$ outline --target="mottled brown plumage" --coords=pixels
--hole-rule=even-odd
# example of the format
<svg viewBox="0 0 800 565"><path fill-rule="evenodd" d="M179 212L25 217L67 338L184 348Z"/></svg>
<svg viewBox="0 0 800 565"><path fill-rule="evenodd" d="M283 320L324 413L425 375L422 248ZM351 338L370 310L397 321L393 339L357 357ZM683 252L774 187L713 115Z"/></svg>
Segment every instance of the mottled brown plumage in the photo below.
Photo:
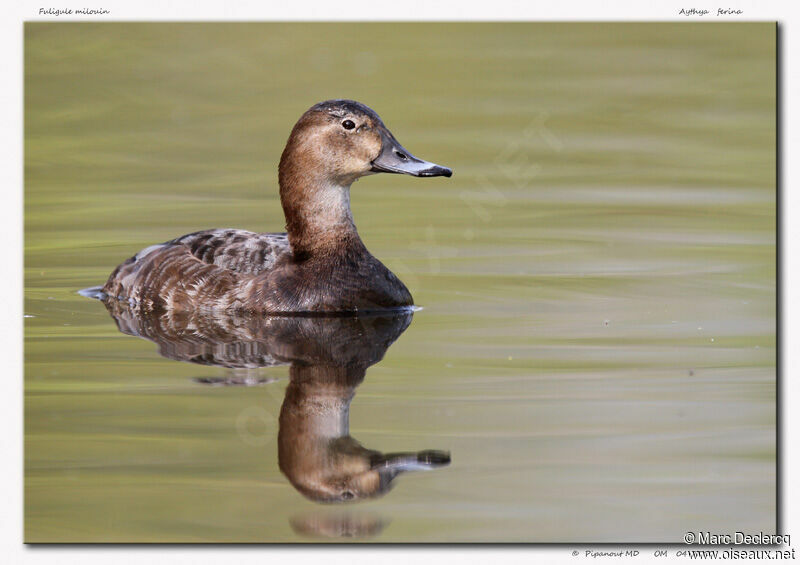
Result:
<svg viewBox="0 0 800 565"><path fill-rule="evenodd" d="M279 163L280 194L288 232L259 234L235 229L218 229L193 233L144 249L116 268L102 289L107 296L149 309L237 311L241 310L270 313L341 313L396 309L413 306L413 299L404 284L366 249L357 232L350 209L350 185L359 178L377 172L407 173L416 176L451 176L451 170L417 159L403 148L371 109L355 101L333 100L314 105L296 122Z"/></svg>

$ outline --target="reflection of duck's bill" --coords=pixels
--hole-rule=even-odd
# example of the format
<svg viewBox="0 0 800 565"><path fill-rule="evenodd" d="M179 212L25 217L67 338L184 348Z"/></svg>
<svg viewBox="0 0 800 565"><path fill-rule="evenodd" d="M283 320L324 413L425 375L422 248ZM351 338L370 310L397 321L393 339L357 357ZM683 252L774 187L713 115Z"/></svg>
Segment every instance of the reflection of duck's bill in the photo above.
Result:
<svg viewBox="0 0 800 565"><path fill-rule="evenodd" d="M434 450L425 450L419 452L378 454L373 456L370 462L372 470L377 470L392 477L401 472L408 471L429 470L445 466L450 464L451 460L449 452Z"/></svg>

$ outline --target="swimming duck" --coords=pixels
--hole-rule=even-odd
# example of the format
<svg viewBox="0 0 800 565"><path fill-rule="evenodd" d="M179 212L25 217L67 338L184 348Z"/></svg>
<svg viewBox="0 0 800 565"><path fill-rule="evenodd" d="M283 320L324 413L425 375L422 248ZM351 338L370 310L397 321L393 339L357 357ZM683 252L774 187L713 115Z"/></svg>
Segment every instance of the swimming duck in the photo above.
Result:
<svg viewBox="0 0 800 565"><path fill-rule="evenodd" d="M404 284L367 250L357 232L350 207L350 185L361 177L380 172L406 174L418 177L452 176L451 169L416 158L401 145L372 109L353 100L330 100L313 105L294 125L279 163L280 198L286 219L286 233L256 233L234 229L214 229L192 233L142 250L115 269L102 289L104 294L147 309L181 309L244 310L271 313L339 313L399 309L413 306L413 298Z"/></svg>

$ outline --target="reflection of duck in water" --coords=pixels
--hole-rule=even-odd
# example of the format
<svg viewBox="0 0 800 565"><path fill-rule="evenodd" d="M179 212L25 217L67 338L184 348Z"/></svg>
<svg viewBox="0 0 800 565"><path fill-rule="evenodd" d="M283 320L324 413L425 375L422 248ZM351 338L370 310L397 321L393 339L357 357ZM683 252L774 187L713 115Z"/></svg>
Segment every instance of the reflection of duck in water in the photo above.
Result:
<svg viewBox="0 0 800 565"><path fill-rule="evenodd" d="M367 367L380 359L388 346L410 320L410 316L401 318L403 326L394 325L381 328L378 332L387 331L380 344L367 355L354 355L349 351L337 351L335 355L320 356L313 365L300 362L292 363L289 383L280 416L279 449L279 467L298 490L310 499L325 502L335 502L379 496L391 489L393 479L403 471L433 469L450 463L450 454L439 451L423 451L386 454L364 447L349 434L349 407L358 386L363 380ZM374 317L373 322L383 323L386 319ZM335 336L342 340L342 331ZM388 344L384 338L392 336Z"/></svg>
<svg viewBox="0 0 800 565"><path fill-rule="evenodd" d="M432 469L450 464L450 453L430 450L387 454L364 447L349 434L349 406L368 367L380 361L388 348L408 326L412 318L412 313L363 317L250 317L198 311L186 312L162 311L145 313L116 300L104 300L106 306L122 332L148 339L158 344L160 353L171 359L232 368L251 368L290 363L290 380L280 414L278 440L280 469L299 492L317 502L335 502L379 496L390 490L394 479L403 471Z"/></svg>

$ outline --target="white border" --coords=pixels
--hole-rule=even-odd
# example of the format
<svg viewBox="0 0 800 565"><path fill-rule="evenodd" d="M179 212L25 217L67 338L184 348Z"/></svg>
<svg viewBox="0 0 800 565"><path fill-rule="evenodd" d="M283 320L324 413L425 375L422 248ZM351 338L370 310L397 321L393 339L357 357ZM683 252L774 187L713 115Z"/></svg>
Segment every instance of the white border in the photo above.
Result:
<svg viewBox="0 0 800 565"><path fill-rule="evenodd" d="M510 21L514 20L613 21L684 21L694 19L700 21L740 20L751 21L774 21L786 16L789 2L732 0L716 3L703 0L697 3L624 1L607 2L571 1L566 2L511 0L497 0L487 3L464 0L402 0L398 2L377 2L373 0L354 0L343 2L313 0L300 3L251 1L222 2L177 0L107 1L73 3L63 0L55 2L27 2L28 6L20 9L20 18L26 20L74 20L95 21L102 18L107 21L248 21L257 20L350 21L423 21L434 20L457 21ZM62 8L74 7L103 8L111 13L101 16L85 16L80 14L51 16L38 14L39 8ZM702 17L689 17L679 14L681 8L707 10L711 13ZM717 8L743 10L743 15L716 16Z"/></svg>
<svg viewBox="0 0 800 565"><path fill-rule="evenodd" d="M420 0L366 1L308 1L301 3L250 1L171 0L44 2L27 2L2 8L0 21L6 81L0 95L2 103L2 204L0 212L3 227L5 260L9 265L1 283L4 293L0 336L7 368L2 380L2 465L3 505L0 514L0 554L6 563L134 563L205 564L231 559L244 564L286 559L299 564L324 559L326 565L382 562L401 563L422 557L468 564L499 557L506 563L573 563L587 558L571 556L572 547L477 547L473 546L364 548L240 546L190 547L129 546L31 547L22 546L22 419L22 215L23 21L107 21L402 20L496 21L500 20L567 21L780 21L782 40L782 144L783 172L782 195L783 255L783 372L782 376L783 416L783 531L794 535L800 546L800 527L794 510L798 489L790 478L798 465L798 452L788 439L795 436L797 418L791 417L798 386L795 382L798 365L796 324L798 305L793 282L797 281L798 262L795 242L800 239L800 228L790 221L798 207L798 191L791 188L791 157L800 144L796 114L792 110L792 101L800 100L800 68L794 63L798 42L793 36L798 24L796 3L773 1L672 2L617 1L613 3L589 1L527 2L520 0L493 0L489 3L464 0L424 1ZM108 16L38 16L38 8L76 6L111 10ZM674 561L672 548L669 558L654 558L652 547L641 547L636 563ZM681 8L709 9L713 15L695 18L678 15ZM713 12L720 7L744 10L743 16L715 17Z"/></svg>

